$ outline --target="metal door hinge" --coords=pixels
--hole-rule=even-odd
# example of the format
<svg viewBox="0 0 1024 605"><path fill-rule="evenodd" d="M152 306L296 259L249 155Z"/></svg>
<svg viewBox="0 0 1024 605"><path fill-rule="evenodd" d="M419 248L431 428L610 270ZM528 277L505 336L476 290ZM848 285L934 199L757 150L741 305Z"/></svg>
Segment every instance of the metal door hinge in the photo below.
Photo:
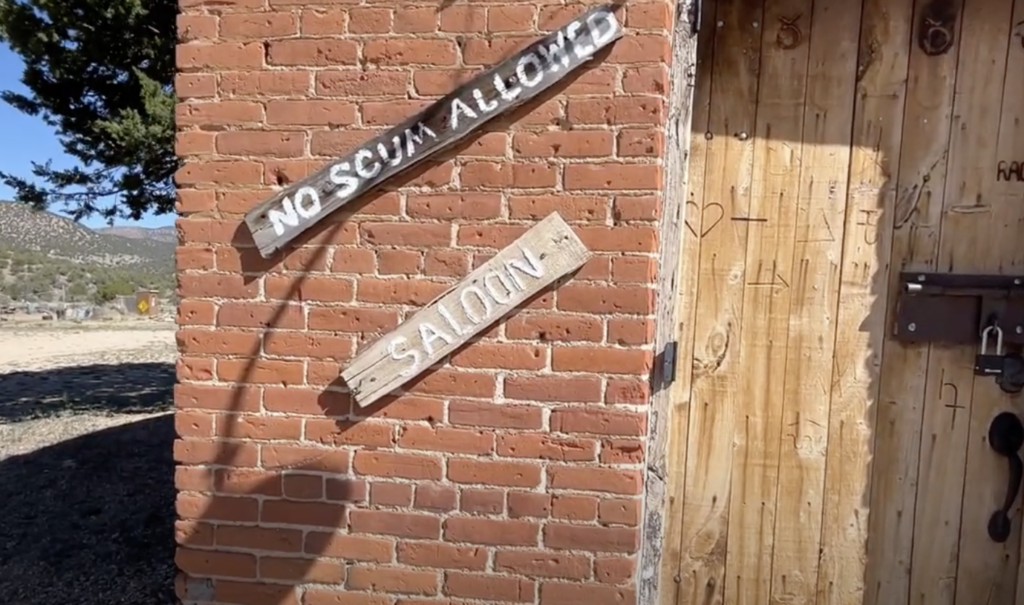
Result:
<svg viewBox="0 0 1024 605"><path fill-rule="evenodd" d="M677 353L678 341L670 341L665 347L662 359L662 385L666 386L672 384L675 380L677 361Z"/></svg>

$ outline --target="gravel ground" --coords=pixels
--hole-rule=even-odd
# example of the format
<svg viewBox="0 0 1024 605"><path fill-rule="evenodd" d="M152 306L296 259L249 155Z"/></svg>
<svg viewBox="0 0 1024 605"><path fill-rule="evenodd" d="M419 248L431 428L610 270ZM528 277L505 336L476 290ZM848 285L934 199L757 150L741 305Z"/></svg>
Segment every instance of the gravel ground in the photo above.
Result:
<svg viewBox="0 0 1024 605"><path fill-rule="evenodd" d="M21 327L0 325L0 602L4 605L161 605L174 603L174 518L172 389L176 354L173 323L146 322L122 325Z"/></svg>

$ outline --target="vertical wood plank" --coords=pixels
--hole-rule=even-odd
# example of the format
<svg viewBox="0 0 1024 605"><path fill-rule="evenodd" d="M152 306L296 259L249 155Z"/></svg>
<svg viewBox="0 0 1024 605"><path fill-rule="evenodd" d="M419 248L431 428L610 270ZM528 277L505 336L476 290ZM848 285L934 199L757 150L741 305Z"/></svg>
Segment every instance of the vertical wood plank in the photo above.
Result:
<svg viewBox="0 0 1024 605"><path fill-rule="evenodd" d="M771 597L769 602L813 602L816 594L829 414L840 270L844 232L861 4L847 0L815 0L809 35L810 54L807 97L804 119L803 173L797 211L796 247L792 267L791 320L787 350L778 498L775 528Z"/></svg>
<svg viewBox="0 0 1024 605"><path fill-rule="evenodd" d="M999 183L995 180L1004 95L1019 97L1024 89L1021 74L1007 73L1007 55L1011 40L1013 0L971 0L965 3L963 29L964 45L960 53L953 130L946 184L947 212L944 218L940 242L940 265L957 272L1012 272L1023 256L1019 237L1009 240L997 236L1006 229L1018 229L1024 218L1024 207L1019 200L1001 196ZM1021 525L1017 514L1010 540L999 545L988 537L987 522L1006 496L1007 472L1005 460L993 453L987 441L988 425L997 413L1013 408L1013 401L988 377L974 377L969 416L967 459L961 516L960 541L955 604L966 605L980 602L1009 603L1015 599ZM951 353L946 367L973 363L975 352L964 346Z"/></svg>
<svg viewBox="0 0 1024 605"><path fill-rule="evenodd" d="M743 292L743 338L738 344L741 371L732 475L726 567L725 603L752 605L770 602L772 556L786 366L786 350L790 320L790 299L797 202L801 187L802 147L809 47L805 40L795 46L790 46L810 24L813 0L773 0L766 3L762 31L757 123L753 133L755 162L750 208L746 216L733 218L747 232L746 281Z"/></svg>
<svg viewBox="0 0 1024 605"><path fill-rule="evenodd" d="M701 214L696 236L702 240L697 268L698 275L693 354L693 370L681 538L678 604L721 601L723 592L735 407L743 370L738 365L738 345L740 341L746 228L730 218L745 215L749 210L753 154L752 132L755 125L762 0L720 0L717 9L709 130L714 137L708 142L703 199L689 209L690 216Z"/></svg>
<svg viewBox="0 0 1024 605"><path fill-rule="evenodd" d="M661 563L661 576L658 603L662 605L675 605L680 597L681 580L680 575L682 555L683 510L686 499L686 467L692 375L693 341L696 308L701 220L699 204L704 195L707 148L710 141L705 136L709 129L714 44L715 36L716 0L708 0L703 3L697 45L697 61L688 169L689 183L685 202L683 227L681 237L679 284L677 290L677 315L676 336L678 340L676 379L669 389L669 429L666 465L665 545Z"/></svg>
<svg viewBox="0 0 1024 605"><path fill-rule="evenodd" d="M941 603L945 592L951 600L959 519L959 498L947 496L926 501L917 497L919 460L928 360L928 347L906 346L887 337L883 345L879 398L875 413L865 605L907 604L908 594L922 594L923 600L911 599L915 603ZM936 266L940 226L942 219L946 163L952 115L953 87L957 66L961 6L959 0L916 0L913 21L915 29L910 47L910 61L895 207L887 227L892 226L892 260L888 273L889 293L897 290L899 272L906 269L933 270ZM947 52L928 56L918 42L924 19L935 20L935 6L956 17L946 24L954 40ZM954 468L935 467L938 478L955 482L957 494L963 473ZM953 511L942 508L915 511L915 505L943 502L957 502ZM914 535L915 517L923 514L931 530ZM890 325L895 297L887 300L886 326ZM951 558L953 569L943 570L943 561ZM919 557L934 563L918 566ZM911 579L911 556L915 562Z"/></svg>
<svg viewBox="0 0 1024 605"><path fill-rule="evenodd" d="M821 555L816 598L817 605L861 605L865 595L864 577L868 532L871 442L874 413L878 398L882 346L886 330L886 301L889 296L887 269L889 265L892 240L891 218L895 204L896 181L900 170L900 154L914 0L864 0L862 14L849 183L836 330L821 536Z"/></svg>

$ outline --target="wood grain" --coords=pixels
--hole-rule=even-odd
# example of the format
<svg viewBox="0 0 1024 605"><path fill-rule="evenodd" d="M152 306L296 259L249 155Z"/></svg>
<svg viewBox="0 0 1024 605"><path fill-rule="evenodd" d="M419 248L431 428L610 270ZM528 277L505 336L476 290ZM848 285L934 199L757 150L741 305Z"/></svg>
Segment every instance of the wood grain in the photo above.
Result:
<svg viewBox="0 0 1024 605"><path fill-rule="evenodd" d="M551 214L460 282L451 287L389 334L381 338L355 357L341 374L358 406L365 407L397 388L449 354L552 283L580 267L591 257L591 253L557 212Z"/></svg>
<svg viewBox="0 0 1024 605"><path fill-rule="evenodd" d="M616 4L606 4L592 8L558 30L541 39L442 98L417 115L378 136L303 179L279 191L246 213L245 221L262 256L268 257L339 208L468 136L489 121L536 97L583 64L591 60L596 52L622 37L623 31L615 14Z"/></svg>

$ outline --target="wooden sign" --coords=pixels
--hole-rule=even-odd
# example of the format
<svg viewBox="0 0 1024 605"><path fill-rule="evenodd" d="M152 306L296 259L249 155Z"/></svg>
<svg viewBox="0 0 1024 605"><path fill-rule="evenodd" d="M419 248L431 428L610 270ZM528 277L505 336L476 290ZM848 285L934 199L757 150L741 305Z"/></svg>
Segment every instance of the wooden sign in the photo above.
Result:
<svg viewBox="0 0 1024 605"><path fill-rule="evenodd" d="M418 115L387 131L307 177L279 191L246 214L245 221L262 256L266 258L338 208L464 138L490 120L535 97L591 58L596 52L623 36L623 31L614 13L617 4L607 4L596 7L439 100Z"/></svg>
<svg viewBox="0 0 1024 605"><path fill-rule="evenodd" d="M510 245L403 323L391 333L383 337L354 358L341 374L359 406L365 407L413 378L559 278L581 267L592 255L572 230L557 213L552 213Z"/></svg>

